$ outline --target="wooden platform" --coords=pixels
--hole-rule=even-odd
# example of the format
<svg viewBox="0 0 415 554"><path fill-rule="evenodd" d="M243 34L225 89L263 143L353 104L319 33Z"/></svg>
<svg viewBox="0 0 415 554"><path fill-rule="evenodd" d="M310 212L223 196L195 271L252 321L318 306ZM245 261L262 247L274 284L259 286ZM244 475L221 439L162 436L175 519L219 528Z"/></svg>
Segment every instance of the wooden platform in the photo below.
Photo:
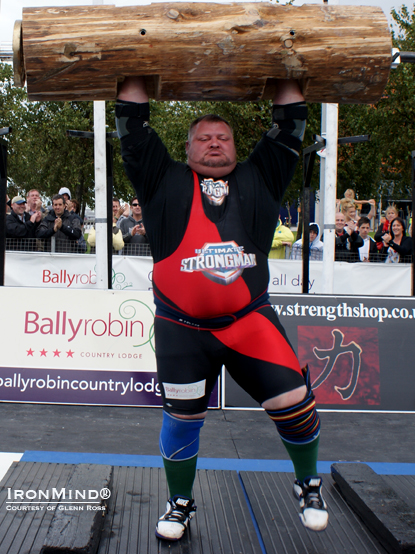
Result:
<svg viewBox="0 0 415 554"><path fill-rule="evenodd" d="M112 470L111 496L107 501L108 507L98 548L98 554L157 554L161 553L182 554L323 554L351 553L356 554L386 554L385 550L346 503L330 476L325 477L324 491L330 512L329 528L323 534L310 533L301 526L297 513L297 503L292 495L293 473L242 472L217 470L198 470L195 486L195 495L198 511L182 541L170 544L156 539L154 532L156 520L164 512L167 496L167 488L163 469L114 466ZM22 491L26 499L36 493L31 491L61 490L69 485L77 465L36 462L18 462L13 464L0 484L0 554L38 554L42 551L55 511L47 509L47 503L33 502L31 511L9 510L16 491ZM399 494L414 498L415 477L384 477ZM64 552L81 553L79 549Z"/></svg>

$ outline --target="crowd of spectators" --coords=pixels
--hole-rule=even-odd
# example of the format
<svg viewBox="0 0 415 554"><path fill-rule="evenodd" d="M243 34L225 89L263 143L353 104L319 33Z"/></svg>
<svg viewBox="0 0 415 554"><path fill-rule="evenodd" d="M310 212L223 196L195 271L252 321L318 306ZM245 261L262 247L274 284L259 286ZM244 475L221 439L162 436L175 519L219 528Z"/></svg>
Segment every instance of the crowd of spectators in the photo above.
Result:
<svg viewBox="0 0 415 554"><path fill-rule="evenodd" d="M407 236L405 221L401 218L395 205L388 206L373 239L371 235L376 211L376 204L374 200L356 200L353 189L348 189L342 199L336 201L335 228L335 261L348 262L405 263L410 263L412 259L412 225ZM281 221L279 220L269 258L288 258L297 260L302 259L303 243L302 239L298 240L293 243L293 239L283 242L282 238L284 234ZM322 260L324 246L318 225L310 222L309 233L309 260ZM292 246L288 248L290 241Z"/></svg>
<svg viewBox="0 0 415 554"><path fill-rule="evenodd" d="M89 228L85 233L83 219L81 215L81 207L79 201L72 197L70 190L66 187L62 187L57 194L52 197L51 205L44 208L39 191L34 189L27 192L26 199L21 196L16 196L10 200L7 196L6 211L6 250L32 251L68 253L95 253L96 232L94 227ZM130 206L127 202L122 207L118 198L113 198L113 252L128 255L151 255L142 219L141 207L135 197Z"/></svg>
<svg viewBox="0 0 415 554"><path fill-rule="evenodd" d="M96 244L96 232L92 226L84 236L84 222L80 213L80 203L71 196L70 189L63 187L53 196L51 206L43 207L39 190L33 189L28 191L25 199L19 195L7 200L6 211L6 250L83 253L87 252L94 253ZM370 235L372 231L376 208L374 200L356 200L353 189L348 189L341 200L336 201L337 212L335 216L335 260L345 262L409 263L412 259L411 225L407 236L405 222L394 205L388 206L373 239ZM119 198L114 198L112 206L113 215L112 226L113 252L125 255L150 255L148 240L143 222L141 206L135 196L130 204L121 205ZM302 239L295 241L294 234L279 218L269 255L270 258L279 259L289 258L295 260L302 259ZM309 260L322 260L324 245L318 224L313 222L309 226Z"/></svg>

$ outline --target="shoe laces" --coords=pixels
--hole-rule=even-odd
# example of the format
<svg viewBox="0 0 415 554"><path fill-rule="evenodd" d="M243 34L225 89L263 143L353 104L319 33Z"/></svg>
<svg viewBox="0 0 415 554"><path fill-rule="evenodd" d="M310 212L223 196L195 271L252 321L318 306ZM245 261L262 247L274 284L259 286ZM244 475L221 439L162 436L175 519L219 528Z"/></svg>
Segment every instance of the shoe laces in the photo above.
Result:
<svg viewBox="0 0 415 554"><path fill-rule="evenodd" d="M167 513L166 513L164 518L165 520L174 521L182 523L186 521L189 517L190 513L195 511L195 507L193 506L181 507L171 501L171 510Z"/></svg>
<svg viewBox="0 0 415 554"><path fill-rule="evenodd" d="M308 508L321 509L323 505L321 497L318 489L312 489L308 491L307 490L305 497L305 503Z"/></svg>
<svg viewBox="0 0 415 554"><path fill-rule="evenodd" d="M171 521L175 521L181 523L185 521L187 519L188 515L184 512L181 510L177 508L175 508L170 511L170 512L166 514L165 519Z"/></svg>

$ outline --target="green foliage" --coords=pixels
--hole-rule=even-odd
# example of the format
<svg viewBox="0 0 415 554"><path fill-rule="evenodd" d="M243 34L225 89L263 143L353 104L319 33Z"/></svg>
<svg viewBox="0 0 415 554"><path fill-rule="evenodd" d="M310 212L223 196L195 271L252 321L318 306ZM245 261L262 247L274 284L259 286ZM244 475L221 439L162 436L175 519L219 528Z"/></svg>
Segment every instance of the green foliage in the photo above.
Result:
<svg viewBox="0 0 415 554"><path fill-rule="evenodd" d="M338 182L338 198L342 195L347 188L355 189L360 198L394 197L394 199L409 198L411 194L411 151L415 149L415 67L411 64L400 64L396 69L392 69L385 92L377 105L340 105L339 122L339 136L346 136L362 134L371 134L371 142L339 147ZM398 10L392 10L392 15L398 30L392 30L393 46L402 51L415 51L415 15L405 5Z"/></svg>

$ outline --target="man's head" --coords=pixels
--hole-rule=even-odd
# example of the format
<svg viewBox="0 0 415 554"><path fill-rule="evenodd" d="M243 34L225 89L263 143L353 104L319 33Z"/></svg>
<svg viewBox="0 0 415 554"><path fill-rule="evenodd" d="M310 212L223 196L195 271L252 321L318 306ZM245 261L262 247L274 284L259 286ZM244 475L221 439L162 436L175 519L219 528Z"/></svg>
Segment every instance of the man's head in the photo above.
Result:
<svg viewBox="0 0 415 554"><path fill-rule="evenodd" d="M62 187L59 191L59 193L58 194L64 197L65 201L69 200L71 199L71 195L70 190L66 187Z"/></svg>
<svg viewBox="0 0 415 554"><path fill-rule="evenodd" d="M136 197L132 199L131 206L132 216L135 220L139 221L142 217L142 212L141 207L139 203L137 198Z"/></svg>
<svg viewBox="0 0 415 554"><path fill-rule="evenodd" d="M117 198L113 198L113 202L112 206L113 214L115 215L118 211L120 208L120 200Z"/></svg>
<svg viewBox="0 0 415 554"><path fill-rule="evenodd" d="M335 226L336 232L342 233L345 225L345 217L343 213L339 212L335 214Z"/></svg>
<svg viewBox="0 0 415 554"><path fill-rule="evenodd" d="M35 209L40 201L40 195L39 191L35 189L32 189L28 191L27 196L27 202L29 206L31 209Z"/></svg>
<svg viewBox="0 0 415 554"><path fill-rule="evenodd" d="M358 222L357 224L359 235L360 235L362 239L366 239L368 237L370 230L370 220L366 217L361 217Z"/></svg>
<svg viewBox="0 0 415 554"><path fill-rule="evenodd" d="M24 200L21 196L17 196L12 199L11 203L11 207L14 213L18 215L22 215L25 211L26 207L26 200Z"/></svg>
<svg viewBox="0 0 415 554"><path fill-rule="evenodd" d="M213 114L209 114L196 119L190 126L186 144L187 162L190 167L195 171L200 174L215 178L220 178L230 173L236 167L236 150L232 130L228 122L221 117Z"/></svg>
<svg viewBox="0 0 415 554"><path fill-rule="evenodd" d="M63 195L57 194L52 197L52 207L54 212L57 217L61 217L63 214L65 210L66 200Z"/></svg>
<svg viewBox="0 0 415 554"><path fill-rule="evenodd" d="M309 240L311 244L317 237L319 232L319 230L318 225L314 223L311 223L309 226Z"/></svg>

